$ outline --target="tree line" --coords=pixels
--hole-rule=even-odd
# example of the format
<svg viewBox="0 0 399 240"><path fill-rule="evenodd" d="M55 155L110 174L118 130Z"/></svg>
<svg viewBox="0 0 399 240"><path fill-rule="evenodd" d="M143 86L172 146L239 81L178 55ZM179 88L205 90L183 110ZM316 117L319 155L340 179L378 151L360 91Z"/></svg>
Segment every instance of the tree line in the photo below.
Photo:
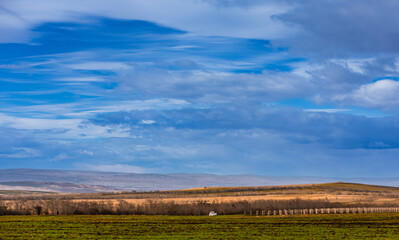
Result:
<svg viewBox="0 0 399 240"><path fill-rule="evenodd" d="M0 215L207 215L211 210L223 215L232 214L241 214L245 211L292 209L319 208L359 207L371 207L367 204L355 205L351 205L323 200L309 200L296 198L289 200L263 200L247 201L221 202L216 201L210 202L199 200L192 203L179 203L174 201L152 200L148 200L143 203L130 203L124 200L102 201L78 201L57 199L55 200L24 200L0 201Z"/></svg>

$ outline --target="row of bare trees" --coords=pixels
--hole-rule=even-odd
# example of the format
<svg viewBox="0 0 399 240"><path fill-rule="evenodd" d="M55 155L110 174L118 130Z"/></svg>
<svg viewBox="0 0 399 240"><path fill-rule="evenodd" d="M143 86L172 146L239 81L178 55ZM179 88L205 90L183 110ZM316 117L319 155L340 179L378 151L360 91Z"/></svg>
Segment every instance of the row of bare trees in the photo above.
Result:
<svg viewBox="0 0 399 240"><path fill-rule="evenodd" d="M83 201L61 200L24 200L0 201L0 215L203 215L207 214L211 211L215 211L219 214L241 214L245 211L267 210L290 209L321 208L334 208L348 206L341 203L335 203L325 200L315 200L293 199L291 200L267 200L247 201L225 202L208 202L199 200L193 203L178 203L173 201L149 200L143 203L130 203L124 200L104 201ZM362 206L356 205L356 207L369 207L363 204Z"/></svg>

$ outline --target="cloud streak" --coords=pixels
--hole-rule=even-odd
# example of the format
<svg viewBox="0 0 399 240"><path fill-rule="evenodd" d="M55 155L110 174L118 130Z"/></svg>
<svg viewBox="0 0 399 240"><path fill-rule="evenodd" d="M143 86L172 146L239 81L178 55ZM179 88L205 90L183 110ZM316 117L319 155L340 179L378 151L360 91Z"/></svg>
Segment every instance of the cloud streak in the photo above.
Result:
<svg viewBox="0 0 399 240"><path fill-rule="evenodd" d="M90 0L83 3L75 0L54 3L48 0L40 0L34 4L25 0L18 0L3 3L3 11L9 14L3 15L3 20L0 26L0 32L6 32L10 25L15 35L2 35L0 42L24 42L28 40L31 28L45 22L88 22L86 16L98 16L112 18L150 21L174 28L190 32L197 35L220 36L252 38L270 39L285 36L290 29L286 26L277 21L273 20L272 16L285 11L287 6L270 2L259 2L255 6L249 5L245 8L239 5L226 4L222 7L205 1L183 0L172 0L167 2L158 0L149 2L140 0L132 1L122 0L112 3L105 1L94 1Z"/></svg>

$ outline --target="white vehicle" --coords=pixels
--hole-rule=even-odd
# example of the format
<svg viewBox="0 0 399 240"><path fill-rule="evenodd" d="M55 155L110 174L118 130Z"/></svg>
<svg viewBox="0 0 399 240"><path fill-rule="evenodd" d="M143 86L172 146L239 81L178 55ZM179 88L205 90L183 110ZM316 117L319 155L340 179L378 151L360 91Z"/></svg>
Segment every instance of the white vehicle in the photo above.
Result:
<svg viewBox="0 0 399 240"><path fill-rule="evenodd" d="M218 214L216 212L212 211L209 213L209 216L216 216Z"/></svg>

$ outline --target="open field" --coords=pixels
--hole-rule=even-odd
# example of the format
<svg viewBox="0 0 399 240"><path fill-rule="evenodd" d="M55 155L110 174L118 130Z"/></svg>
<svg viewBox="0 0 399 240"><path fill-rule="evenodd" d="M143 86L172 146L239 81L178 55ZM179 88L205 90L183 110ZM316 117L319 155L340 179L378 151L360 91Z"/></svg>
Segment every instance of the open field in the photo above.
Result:
<svg viewBox="0 0 399 240"><path fill-rule="evenodd" d="M142 204L150 200L172 201L176 203L194 203L199 201L208 202L223 202L246 201L269 200L274 200L278 201L283 200L301 199L314 200L324 200L348 204L393 205L398 204L399 198L399 187L391 187L351 183L337 182L332 183L297 185L269 186L243 187L221 187L201 188L171 191L135 192L116 192L94 193L70 194L58 194L32 193L13 191L0 191L0 200L8 201L16 199L39 200L50 200L54 199L61 200L86 201L94 201L98 202L123 200L129 203L136 204Z"/></svg>
<svg viewBox="0 0 399 240"><path fill-rule="evenodd" d="M268 239L399 239L399 214L391 213L378 214L355 214L304 216L286 216L260 217L236 215L211 217L205 216L84 216L6 216L0 217L0 239L27 239L31 238L40 239L130 239L134 238L157 239L241 239L249 238Z"/></svg>
<svg viewBox="0 0 399 240"><path fill-rule="evenodd" d="M47 194L54 194L51 192L36 191L20 190L7 190L3 189L1 190L0 191L0 197L3 196L26 196L39 195L41 196Z"/></svg>
<svg viewBox="0 0 399 240"><path fill-rule="evenodd" d="M241 214L246 211L290 209L325 208L362 207L399 207L399 188L349 183L337 182L338 183L273 186L239 187L223 187L201 188L171 191L135 192L119 192L97 193L71 194L18 194L4 195L0 197L0 215L86 215L113 214L122 215L126 214L171 215L206 215L211 209L223 214Z"/></svg>

